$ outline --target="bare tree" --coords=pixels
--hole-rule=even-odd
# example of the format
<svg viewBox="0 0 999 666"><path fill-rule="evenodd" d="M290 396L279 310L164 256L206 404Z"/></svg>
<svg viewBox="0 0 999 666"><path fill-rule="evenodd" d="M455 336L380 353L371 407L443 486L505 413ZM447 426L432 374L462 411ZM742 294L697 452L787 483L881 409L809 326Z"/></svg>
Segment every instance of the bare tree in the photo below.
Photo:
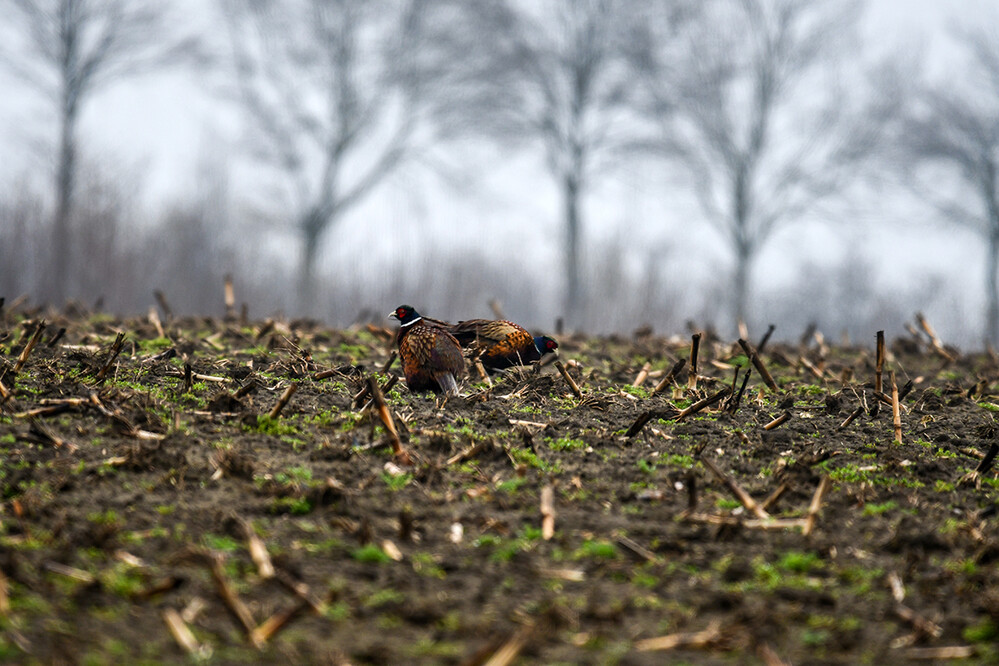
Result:
<svg viewBox="0 0 999 666"><path fill-rule="evenodd" d="M999 198L999 31L993 27L958 32L959 42L966 46L966 64L959 69L965 77L964 84L952 77L923 87L905 118L898 143L901 149L902 181L923 201L928 203L945 224L967 228L983 238L986 257L985 280L986 311L984 337L991 344L999 343Z"/></svg>
<svg viewBox="0 0 999 666"><path fill-rule="evenodd" d="M290 211L302 245L299 266L299 310L306 313L315 309L317 251L326 234L404 162L411 150L422 116L420 110L425 81L413 69L413 53L419 32L423 2L332 0L255 1L227 0L224 4L235 68L235 89L230 91L248 120L248 144L253 156L270 171L282 205Z"/></svg>
<svg viewBox="0 0 999 666"><path fill-rule="evenodd" d="M561 196L564 233L565 315L570 323L578 324L586 300L581 277L581 248L584 229L583 199L593 184L595 174L607 168L635 138L635 55L650 44L645 29L646 3L617 0L549 0L525 3L508 0L457 0L450 22L441 23L435 41L443 60L450 63L448 95L443 97L438 117L444 130L458 136L485 136L509 147L542 147L548 171ZM663 2L661 7L677 7L680 2Z"/></svg>
<svg viewBox="0 0 999 666"><path fill-rule="evenodd" d="M71 223L77 179L79 147L78 127L83 108L99 91L126 78L137 76L190 57L196 51L193 37L171 37L175 32L163 4L155 0L0 0L0 5L12 38L6 48L0 47L0 61L24 82L34 87L54 109L59 123L55 163L55 208L51 230L50 297L58 301L66 297L71 265Z"/></svg>
<svg viewBox="0 0 999 666"><path fill-rule="evenodd" d="M731 286L734 317L741 322L748 317L752 267L761 249L778 229L821 214L824 206L855 183L866 160L872 156L885 129L893 102L887 95L870 96L863 80L843 80L836 60L845 56L862 4L840 0L712 0L703 6L697 29L685 31L681 61L675 48L648 62L646 72L650 101L648 109L663 131L653 147L674 161L678 173L688 184L702 215L731 248L735 263Z"/></svg>

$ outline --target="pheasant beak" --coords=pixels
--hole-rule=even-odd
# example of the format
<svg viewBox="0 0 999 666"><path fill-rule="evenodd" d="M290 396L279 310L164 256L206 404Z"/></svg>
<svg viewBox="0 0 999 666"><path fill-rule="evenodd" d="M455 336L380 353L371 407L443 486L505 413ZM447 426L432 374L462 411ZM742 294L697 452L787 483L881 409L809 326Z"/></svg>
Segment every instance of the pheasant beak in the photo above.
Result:
<svg viewBox="0 0 999 666"><path fill-rule="evenodd" d="M388 316L389 318L393 318L397 320L399 319L399 318L395 311L392 311Z"/></svg>

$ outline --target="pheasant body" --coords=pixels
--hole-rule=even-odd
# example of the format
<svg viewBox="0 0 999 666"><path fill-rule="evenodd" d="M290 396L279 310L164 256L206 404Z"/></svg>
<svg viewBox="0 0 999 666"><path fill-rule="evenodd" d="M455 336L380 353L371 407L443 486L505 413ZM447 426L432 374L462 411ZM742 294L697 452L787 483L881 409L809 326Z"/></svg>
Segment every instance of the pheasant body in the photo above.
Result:
<svg viewBox="0 0 999 666"><path fill-rule="evenodd" d="M495 370L507 368L516 365L525 365L541 359L544 354L553 352L559 347L555 340L546 336L533 337L528 331L516 323L505 320L473 319L459 322L448 328L461 345L479 352L479 358L486 368Z"/></svg>
<svg viewBox="0 0 999 666"><path fill-rule="evenodd" d="M463 375L465 367L460 345L455 337L446 330L444 322L425 319L410 306L403 305L396 309L390 316L399 320L401 324L397 337L400 358L408 387L415 392L431 391L451 396L458 395L457 377Z"/></svg>

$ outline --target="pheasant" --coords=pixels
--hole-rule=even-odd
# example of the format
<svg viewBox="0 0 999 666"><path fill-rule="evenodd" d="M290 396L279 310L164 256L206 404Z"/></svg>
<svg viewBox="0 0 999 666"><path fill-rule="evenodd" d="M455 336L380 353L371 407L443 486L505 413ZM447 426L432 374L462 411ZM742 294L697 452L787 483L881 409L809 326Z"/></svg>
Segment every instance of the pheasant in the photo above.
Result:
<svg viewBox="0 0 999 666"><path fill-rule="evenodd" d="M465 367L461 348L457 340L445 327L446 323L422 317L412 306L403 305L396 308L389 316L398 320L401 324L397 338L400 358L408 387L415 392L431 391L449 396L459 395L456 379L464 373Z"/></svg>
<svg viewBox="0 0 999 666"><path fill-rule="evenodd" d="M549 336L532 337L526 329L510 321L498 320L472 319L452 325L447 328L463 347L471 347L481 351L479 358L485 367L492 370L504 369L514 365L524 365L541 359L544 354L555 352L558 348L558 342Z"/></svg>

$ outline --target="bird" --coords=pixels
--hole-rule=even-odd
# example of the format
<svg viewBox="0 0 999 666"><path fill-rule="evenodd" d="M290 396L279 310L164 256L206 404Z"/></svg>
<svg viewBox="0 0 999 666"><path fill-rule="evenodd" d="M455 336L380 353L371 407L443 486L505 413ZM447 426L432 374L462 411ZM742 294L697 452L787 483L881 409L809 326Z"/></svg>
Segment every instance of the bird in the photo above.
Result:
<svg viewBox="0 0 999 666"><path fill-rule="evenodd" d="M465 364L461 347L457 339L447 330L445 322L422 317L411 305L400 305L388 316L399 320L400 328L397 337L400 358L408 387L415 392L430 391L447 396L458 396L457 378L464 374Z"/></svg>
<svg viewBox="0 0 999 666"><path fill-rule="evenodd" d="M463 347L475 349L484 367L493 370L505 369L515 365L524 365L539 360L547 353L554 353L558 348L558 342L549 336L533 336L525 328L511 321L501 320L471 319L450 326L446 329L454 336Z"/></svg>

